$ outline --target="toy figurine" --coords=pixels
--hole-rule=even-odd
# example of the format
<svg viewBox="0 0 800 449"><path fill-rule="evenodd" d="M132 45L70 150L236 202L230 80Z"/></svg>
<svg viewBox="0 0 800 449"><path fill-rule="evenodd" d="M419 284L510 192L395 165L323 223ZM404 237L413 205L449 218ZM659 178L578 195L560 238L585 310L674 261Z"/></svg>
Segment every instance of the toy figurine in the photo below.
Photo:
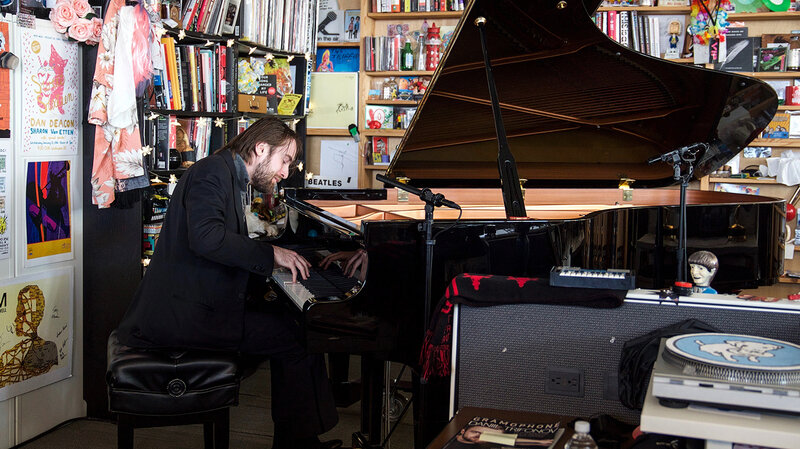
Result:
<svg viewBox="0 0 800 449"><path fill-rule="evenodd" d="M718 293L710 285L718 270L719 264L716 255L709 251L697 251L689 256L688 261L690 268L691 277L694 283L693 291L699 293Z"/></svg>
<svg viewBox="0 0 800 449"><path fill-rule="evenodd" d="M665 53L664 58L667 59L678 59L680 56L679 51L677 47L679 40L679 34L681 31L681 26L680 22L676 20L671 20L668 25L668 30L669 38L668 40L669 46Z"/></svg>

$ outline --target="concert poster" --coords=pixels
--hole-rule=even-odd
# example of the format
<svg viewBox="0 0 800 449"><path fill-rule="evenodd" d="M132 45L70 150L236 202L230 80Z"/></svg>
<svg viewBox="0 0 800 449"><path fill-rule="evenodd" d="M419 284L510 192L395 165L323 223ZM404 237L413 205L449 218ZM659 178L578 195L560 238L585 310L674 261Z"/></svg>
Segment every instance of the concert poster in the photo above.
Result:
<svg viewBox="0 0 800 449"><path fill-rule="evenodd" d="M0 281L0 402L72 376L74 269L69 267Z"/></svg>
<svg viewBox="0 0 800 449"><path fill-rule="evenodd" d="M11 125L10 120L11 116L10 89L10 70L6 68L0 68L0 138L11 138ZM11 44L9 32L9 26L8 22L0 21L0 57L11 50Z"/></svg>
<svg viewBox="0 0 800 449"><path fill-rule="evenodd" d="M77 42L70 41L62 34L56 32L49 21L37 20L35 29L20 28L21 42L22 90L22 152L28 156L62 154L77 154L79 142L80 108L79 50Z"/></svg>
<svg viewBox="0 0 800 449"><path fill-rule="evenodd" d="M72 162L68 160L55 160L53 161L27 161L26 168L25 205L26 239L26 267L71 259L73 254L72 248L71 169Z"/></svg>

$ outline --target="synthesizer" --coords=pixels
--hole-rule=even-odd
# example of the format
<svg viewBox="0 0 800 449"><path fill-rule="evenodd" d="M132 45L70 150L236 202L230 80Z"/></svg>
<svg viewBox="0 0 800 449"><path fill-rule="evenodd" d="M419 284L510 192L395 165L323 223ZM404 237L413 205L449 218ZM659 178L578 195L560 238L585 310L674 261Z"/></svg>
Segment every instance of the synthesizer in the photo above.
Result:
<svg viewBox="0 0 800 449"><path fill-rule="evenodd" d="M627 290L635 289L635 277L630 270L618 269L588 269L573 267L556 266L551 269L550 276L550 286L589 288L597 288Z"/></svg>

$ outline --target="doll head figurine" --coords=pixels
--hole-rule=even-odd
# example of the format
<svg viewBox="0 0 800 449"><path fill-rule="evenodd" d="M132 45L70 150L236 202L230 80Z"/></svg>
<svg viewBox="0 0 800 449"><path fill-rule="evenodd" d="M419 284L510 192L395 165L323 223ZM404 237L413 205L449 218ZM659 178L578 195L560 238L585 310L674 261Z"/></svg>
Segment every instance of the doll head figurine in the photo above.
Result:
<svg viewBox="0 0 800 449"><path fill-rule="evenodd" d="M690 268L691 277L694 283L693 291L703 293L717 293L715 289L711 288L710 284L717 272L719 265L717 257L711 251L697 251L689 256L688 261Z"/></svg>

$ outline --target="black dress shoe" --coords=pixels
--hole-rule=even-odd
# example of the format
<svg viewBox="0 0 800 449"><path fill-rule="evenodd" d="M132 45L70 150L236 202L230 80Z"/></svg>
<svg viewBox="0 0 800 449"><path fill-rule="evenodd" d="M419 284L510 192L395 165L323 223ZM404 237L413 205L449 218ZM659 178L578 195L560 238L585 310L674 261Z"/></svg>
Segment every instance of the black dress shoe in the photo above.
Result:
<svg viewBox="0 0 800 449"><path fill-rule="evenodd" d="M320 449L337 449L341 448L343 443L342 440L336 439L331 440L325 441L320 443Z"/></svg>

